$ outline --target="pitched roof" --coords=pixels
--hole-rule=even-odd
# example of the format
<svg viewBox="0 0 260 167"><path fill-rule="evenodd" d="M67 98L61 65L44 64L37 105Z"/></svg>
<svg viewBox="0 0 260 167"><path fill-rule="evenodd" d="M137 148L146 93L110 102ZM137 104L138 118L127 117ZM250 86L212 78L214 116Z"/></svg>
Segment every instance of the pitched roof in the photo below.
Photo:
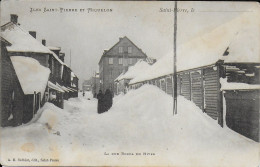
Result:
<svg viewBox="0 0 260 167"><path fill-rule="evenodd" d="M126 39L133 45L143 54L146 56L146 54L141 50L143 49L141 49L132 42L128 37L124 36L123 38L120 37L118 42L114 45L108 50L107 49L101 57L98 64L99 64L102 58L110 51L120 43L122 39Z"/></svg>
<svg viewBox="0 0 260 167"><path fill-rule="evenodd" d="M52 54L50 50L34 38L26 31L23 29L18 25L11 22L10 22L2 26L1 27L1 33L3 37L11 43L12 43L12 45L7 47L7 50L11 52L28 52L43 53L47 53Z"/></svg>

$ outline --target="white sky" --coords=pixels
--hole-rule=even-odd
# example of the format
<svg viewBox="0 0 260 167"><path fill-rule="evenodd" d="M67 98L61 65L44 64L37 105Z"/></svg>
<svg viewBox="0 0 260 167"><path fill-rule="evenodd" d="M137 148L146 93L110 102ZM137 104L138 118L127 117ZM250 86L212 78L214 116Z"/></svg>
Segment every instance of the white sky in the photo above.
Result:
<svg viewBox="0 0 260 167"><path fill-rule="evenodd" d="M18 14L18 21L24 29L28 30L37 31L37 40L46 39L47 45L56 46L60 46L65 54L65 61L69 66L69 60L70 48L72 55L72 68L76 74L80 79L80 84L84 79L88 79L98 67L98 62L104 50L109 49L118 41L120 37L126 36L131 40L149 56L158 59L173 50L173 12L164 13L159 12L160 8L174 8L174 2L153 2L145 1L141 2L105 1L60 1L53 2L39 1L35 2L25 1L4 1L1 5L1 26L10 20L10 14ZM178 13L178 34L177 38L178 44L183 43L208 31L218 26L243 13L243 11L250 11L257 3L239 2L179 2L177 7L190 9L194 8L195 12L183 13ZM86 13L62 13L56 12L48 13L36 12L30 13L30 7L35 8L61 8L111 8L114 12Z"/></svg>

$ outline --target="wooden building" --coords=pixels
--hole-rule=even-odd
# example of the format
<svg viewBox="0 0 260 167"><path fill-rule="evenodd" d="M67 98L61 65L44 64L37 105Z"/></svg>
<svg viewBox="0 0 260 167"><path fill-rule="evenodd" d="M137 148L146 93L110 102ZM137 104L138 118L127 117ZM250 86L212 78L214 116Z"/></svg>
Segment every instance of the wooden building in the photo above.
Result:
<svg viewBox="0 0 260 167"><path fill-rule="evenodd" d="M138 60L147 58L147 55L130 40L125 36L126 37L120 38L119 37L119 42L116 43L113 47L108 50L105 50L99 61L99 70L101 83L100 87L103 92L107 89L110 89L113 93L114 91L114 81L123 71L127 71L128 67L134 65Z"/></svg>
<svg viewBox="0 0 260 167"><path fill-rule="evenodd" d="M92 78L88 80L84 80L84 82L82 84L82 91L84 92L88 91L92 91Z"/></svg>
<svg viewBox="0 0 260 167"><path fill-rule="evenodd" d="M42 66L34 59L22 56L16 56L10 57L7 52L5 45L10 46L12 45L1 37L1 59L2 57L1 66L1 127L10 126L17 126L29 122L40 107L45 103L44 92L45 91L50 72L49 69ZM41 76L41 78L33 76Z"/></svg>
<svg viewBox="0 0 260 167"><path fill-rule="evenodd" d="M126 72L121 74L114 80L115 94L117 95L121 93L127 93L127 92L129 88L129 83L131 79L135 78L138 73L143 72L149 68L150 68L150 64L152 65L151 61L141 60L139 60L136 64L130 67L129 68Z"/></svg>
<svg viewBox="0 0 260 167"><path fill-rule="evenodd" d="M70 95L72 91L74 95L78 93L74 93L78 89L69 90L63 85L68 81L64 81L63 74L65 64L64 61L65 54L60 52L61 49L58 47L46 47L46 40L44 39L40 42L36 40L36 35L37 35L35 31L30 31L28 32L23 29L18 22L18 16L13 14L12 13L10 22L6 23L5 25L1 26L1 32L2 36L14 45L7 47L8 55L12 57L13 56L19 56L30 57L36 59L41 65L50 69L51 73L50 72L49 82L48 86L52 85L52 87L48 87L45 93L46 101L51 101L59 107L63 108L63 101L65 93L63 92L69 92ZM56 100L49 100L50 95L54 95L51 97L56 97ZM72 78L65 78L68 79L70 83ZM56 90L53 85L55 85ZM68 86L71 87L71 85Z"/></svg>
<svg viewBox="0 0 260 167"><path fill-rule="evenodd" d="M183 96L187 99L193 101L204 112L217 121L222 126L227 126L237 132L256 141L260 141L260 134L259 125L260 121L259 110L259 99L260 83L259 79L260 55L259 49L260 39L259 28L256 23L254 17L245 15L241 16L225 24L198 38L196 38L181 46L177 50L177 94ZM173 96L173 54L169 54L161 59L156 63L146 72L137 76L129 82L131 89L136 89L145 84L151 84L157 86L168 94ZM221 36L216 44L216 36ZM247 20L247 24L244 24L243 20ZM232 30L228 27L234 27Z"/></svg>
<svg viewBox="0 0 260 167"><path fill-rule="evenodd" d="M91 84L92 88L92 93L94 98L96 98L97 95L100 89L100 79L99 72L94 72L94 75L92 77L92 86Z"/></svg>
<svg viewBox="0 0 260 167"><path fill-rule="evenodd" d="M9 126L14 126L21 125L23 122L23 100L24 94L17 76L10 58L8 55L7 51L6 46L11 46L11 43L10 43L3 38L1 36L1 125L2 127Z"/></svg>

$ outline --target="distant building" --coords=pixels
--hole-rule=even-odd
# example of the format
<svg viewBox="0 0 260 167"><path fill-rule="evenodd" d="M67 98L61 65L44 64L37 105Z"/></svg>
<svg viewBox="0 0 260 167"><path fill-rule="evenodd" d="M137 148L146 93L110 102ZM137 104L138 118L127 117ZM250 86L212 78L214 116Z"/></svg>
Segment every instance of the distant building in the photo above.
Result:
<svg viewBox="0 0 260 167"><path fill-rule="evenodd" d="M82 88L83 92L88 91L92 91L92 80L90 79L88 80L84 80L83 85L82 83Z"/></svg>
<svg viewBox="0 0 260 167"><path fill-rule="evenodd" d="M116 43L113 47L108 50L105 50L99 62L99 68L101 85L100 86L101 90L104 91L109 88L112 92L116 91L114 89L114 81L123 71L127 71L128 67L134 65L138 60L143 59L143 60L147 58L147 55L139 48L129 39L126 36L122 38L119 38L119 42Z"/></svg>
<svg viewBox="0 0 260 167"><path fill-rule="evenodd" d="M100 89L100 77L99 72L95 72L92 78L92 93L95 98L98 93Z"/></svg>

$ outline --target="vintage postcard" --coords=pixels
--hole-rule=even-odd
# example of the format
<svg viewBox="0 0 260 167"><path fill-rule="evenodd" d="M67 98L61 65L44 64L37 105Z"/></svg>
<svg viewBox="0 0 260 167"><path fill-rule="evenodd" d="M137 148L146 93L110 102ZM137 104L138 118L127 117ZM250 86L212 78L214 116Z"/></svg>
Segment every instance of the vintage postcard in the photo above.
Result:
<svg viewBox="0 0 260 167"><path fill-rule="evenodd" d="M260 121L259 102L260 80L260 5L256 2L190 2L168 1L54 1L2 0L1 5L1 92L0 163L5 166L153 166L196 167L256 167L260 165Z"/></svg>

